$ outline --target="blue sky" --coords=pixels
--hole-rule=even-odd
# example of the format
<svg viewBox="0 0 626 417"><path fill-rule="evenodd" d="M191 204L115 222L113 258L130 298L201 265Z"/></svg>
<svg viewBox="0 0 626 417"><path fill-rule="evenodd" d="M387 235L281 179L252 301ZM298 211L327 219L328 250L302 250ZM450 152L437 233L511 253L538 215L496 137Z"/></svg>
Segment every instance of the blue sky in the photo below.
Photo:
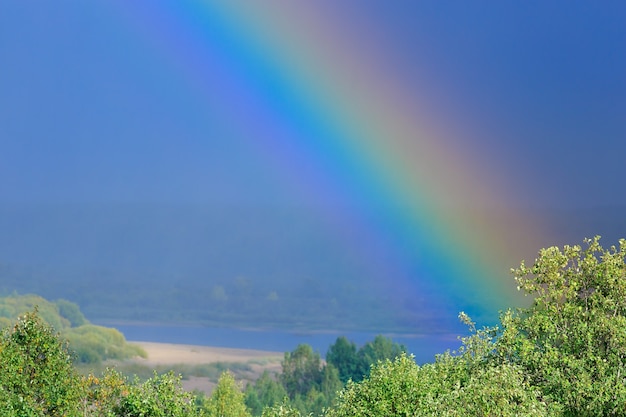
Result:
<svg viewBox="0 0 626 417"><path fill-rule="evenodd" d="M256 157L214 119L205 99L194 92L176 66L156 50L139 26L124 16L122 3L64 1L31 3L8 0L0 4L0 46L2 65L0 76L0 202L124 201L261 202L265 199L289 199L276 177L281 174ZM626 107L626 7L620 2L567 2L481 3L457 2L344 2L324 7L333 13L333 22L343 22L356 38L361 30L377 41L378 53L387 58L386 69L408 89L431 90L433 113L467 129L465 141L506 177L519 177L534 192L525 198L534 206L626 205L626 197L620 177L626 144L624 114ZM211 187L197 187L200 180Z"/></svg>

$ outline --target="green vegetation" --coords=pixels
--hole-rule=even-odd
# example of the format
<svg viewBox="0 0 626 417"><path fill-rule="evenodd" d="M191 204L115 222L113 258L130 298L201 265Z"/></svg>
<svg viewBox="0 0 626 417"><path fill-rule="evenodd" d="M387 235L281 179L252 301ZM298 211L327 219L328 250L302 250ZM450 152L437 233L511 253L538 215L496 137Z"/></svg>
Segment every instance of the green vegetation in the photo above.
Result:
<svg viewBox="0 0 626 417"><path fill-rule="evenodd" d="M562 251L555 247L542 250L537 260L531 268L522 264L515 272L521 290L535 298L531 308L503 314L501 336L497 341L495 360L520 367L529 381L541 391L545 403L562 406L564 415L624 415L626 400L626 298L626 240L621 240L619 250L614 247L607 250L601 247L598 237L588 241L585 250L579 246L565 246Z"/></svg>
<svg viewBox="0 0 626 417"><path fill-rule="evenodd" d="M463 312L460 317L470 328L472 335L462 339L463 345L459 352L440 355L434 363L419 367L406 356L375 366L370 377L359 383L349 383L328 415L337 417L366 415L377 416L431 415L470 416L496 415L501 416L594 416L625 415L626 395L626 240L621 240L619 248L603 249L597 238L586 241L586 248L578 246L553 247L541 250L532 268L522 264L514 273L520 289L534 300L529 308L505 311L501 316L499 326L477 330L473 322Z"/></svg>
<svg viewBox="0 0 626 417"><path fill-rule="evenodd" d="M244 400L244 395L230 372L224 372L220 378L210 398L203 404L203 410L207 417L219 417L223 416L242 417L249 417L250 414L246 407Z"/></svg>
<svg viewBox="0 0 626 417"><path fill-rule="evenodd" d="M463 312L458 317L469 327L469 336L461 338L462 346L455 352L444 352L434 362L420 366L401 347L379 337L360 349L342 337L330 348L326 363L306 344L284 355L281 373L275 377L266 373L243 391L231 373L223 372L211 396L193 395L182 390L179 377L171 373L155 374L146 381L129 380L117 371L108 370L99 378L94 376L82 377L75 371L67 345L35 311L20 317L14 325L5 329L0 340L0 410L3 415L38 416L235 416L296 417L310 414L328 417L389 416L626 416L626 240L621 240L619 248L603 249L597 238L586 241L586 245L543 249L531 268L523 264L513 271L521 291L534 299L531 307L502 312L498 326L480 328ZM367 374L359 371L362 358L377 359Z"/></svg>
<svg viewBox="0 0 626 417"><path fill-rule="evenodd" d="M0 414L6 416L21 416L28 417L77 415L76 408L83 395L81 382L75 370L66 344L54 334L50 327L44 324L35 311L22 316L12 328L6 328L0 341Z"/></svg>
<svg viewBox="0 0 626 417"><path fill-rule="evenodd" d="M379 335L372 341L367 343L357 351L356 345L344 337L339 337L334 345L330 346L326 356L327 363L331 364L338 370L340 379L344 384L351 380L357 382L361 380L369 374L371 365L387 359L394 359L407 351L405 346L394 343L389 339Z"/></svg>
<svg viewBox="0 0 626 417"><path fill-rule="evenodd" d="M254 416L261 416L266 408L275 408L277 412L294 412L309 413L320 414L332 405L337 394L345 385L342 376L348 380L360 380L369 374L371 366L379 361L394 359L406 350L404 346L393 343L390 339L378 335L373 341L367 343L357 351L356 345L341 336L329 349L324 364L318 352L313 351L312 347L306 344L299 345L291 352L286 352L283 358L281 372L276 378L272 378L268 373L264 373L254 384L249 384L246 390L246 404ZM340 370L353 369L350 375L342 374ZM350 347L344 351L345 346Z"/></svg>
<svg viewBox="0 0 626 417"><path fill-rule="evenodd" d="M137 377L132 382L115 370L109 370L100 378L92 375L82 379L85 394L81 402L74 406L80 411L82 416L113 417L117 416L122 417L194 417L200 415L198 408L194 401L193 395L183 390L180 383L180 378L171 373L160 375L156 375L142 383Z"/></svg>
<svg viewBox="0 0 626 417"><path fill-rule="evenodd" d="M37 295L20 295L14 294L0 299L0 328L8 326L22 314L35 309L40 317L54 329L60 333L63 338L69 341L71 349L75 354L74 359L77 364L86 364L95 365L110 359L124 359L138 356L145 357L145 353L139 347L127 343L122 333L112 328L94 325L88 322L76 304L63 299L51 302Z"/></svg>

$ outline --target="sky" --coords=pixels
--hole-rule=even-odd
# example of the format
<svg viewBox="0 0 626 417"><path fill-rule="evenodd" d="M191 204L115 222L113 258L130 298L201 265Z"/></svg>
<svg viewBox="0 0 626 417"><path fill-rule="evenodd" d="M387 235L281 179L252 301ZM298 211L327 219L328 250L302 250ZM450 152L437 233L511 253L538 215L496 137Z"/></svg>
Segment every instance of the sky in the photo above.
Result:
<svg viewBox="0 0 626 417"><path fill-rule="evenodd" d="M319 232L349 259L362 259L357 271L370 270L372 279L399 292L427 288L461 304L494 303L458 293L459 283L481 294L497 281L494 297L510 293L506 268L551 244L576 243L593 234L608 235L612 242L626 235L625 224L619 215L626 206L622 166L626 151L626 6L620 1L434 2L329 1L90 1L29 2L6 0L0 3L0 205L7 207L146 205L185 205L267 211L291 208L319 223ZM28 235L44 252L46 243L32 229L37 222L22 218L25 229L14 228L15 235ZM5 240L5 261L27 262L26 249L16 250ZM280 235L266 233L246 240L245 247L263 245L265 238L280 239ZM442 281L456 284L434 290ZM322 251L309 257L332 256Z"/></svg>

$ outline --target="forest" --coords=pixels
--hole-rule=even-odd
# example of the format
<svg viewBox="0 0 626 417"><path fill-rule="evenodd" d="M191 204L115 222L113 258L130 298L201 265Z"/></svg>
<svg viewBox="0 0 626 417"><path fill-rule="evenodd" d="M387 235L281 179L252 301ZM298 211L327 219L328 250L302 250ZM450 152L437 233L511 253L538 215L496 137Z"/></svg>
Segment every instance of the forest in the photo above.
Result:
<svg viewBox="0 0 626 417"><path fill-rule="evenodd" d="M37 416L291 416L315 415L332 417L363 416L588 416L626 415L626 240L620 240L618 247L603 248L597 236L580 245L543 248L532 265L522 264L512 271L520 291L533 299L530 307L501 311L498 325L480 328L467 314L460 312L459 319L468 327L468 335L460 338L460 349L441 353L433 363L418 365L403 348L381 337L359 348L342 337L329 349L325 361L304 344L284 355L281 373L275 376L265 374L255 383L243 388L229 372L223 373L210 396L184 391L180 386L180 377L172 373L156 374L146 380L126 376L111 368L98 375L81 375L76 371L73 356L65 338L43 319L46 309L37 309L20 316L6 327L0 340L0 411L4 415ZM57 304L57 311L81 320L74 308L65 303Z"/></svg>

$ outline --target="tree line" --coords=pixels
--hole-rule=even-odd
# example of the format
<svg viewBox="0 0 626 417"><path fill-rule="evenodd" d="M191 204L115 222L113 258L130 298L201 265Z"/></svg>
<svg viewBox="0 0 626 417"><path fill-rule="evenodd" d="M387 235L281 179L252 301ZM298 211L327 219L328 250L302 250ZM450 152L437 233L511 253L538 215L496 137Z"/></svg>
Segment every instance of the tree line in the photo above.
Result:
<svg viewBox="0 0 626 417"><path fill-rule="evenodd" d="M245 392L245 403L253 416L260 416L265 408L280 405L288 405L303 413L320 413L332 404L338 391L342 389L348 381L359 381L368 376L372 365L380 361L395 359L407 351L405 346L395 343L389 338L379 335L358 349L355 343L341 335L328 349L324 363L319 353L314 351L310 345L301 344L291 352L286 352L282 364L282 372L275 377L266 372L254 383L247 386Z"/></svg>

